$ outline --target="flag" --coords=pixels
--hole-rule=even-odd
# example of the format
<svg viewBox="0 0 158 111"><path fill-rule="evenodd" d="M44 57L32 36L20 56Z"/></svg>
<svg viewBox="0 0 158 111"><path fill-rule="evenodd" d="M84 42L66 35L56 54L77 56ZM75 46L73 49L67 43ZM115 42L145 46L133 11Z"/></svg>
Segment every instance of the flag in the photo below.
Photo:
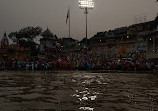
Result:
<svg viewBox="0 0 158 111"><path fill-rule="evenodd" d="M69 18L70 20L69 16L70 18L70 9L69 7L67 14L66 21L66 25L68 20Z"/></svg>

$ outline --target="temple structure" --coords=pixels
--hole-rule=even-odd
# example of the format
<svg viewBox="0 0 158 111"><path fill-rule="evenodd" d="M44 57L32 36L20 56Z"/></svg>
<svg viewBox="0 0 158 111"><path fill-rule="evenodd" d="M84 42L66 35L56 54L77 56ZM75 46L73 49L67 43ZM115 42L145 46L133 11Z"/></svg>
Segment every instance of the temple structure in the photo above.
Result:
<svg viewBox="0 0 158 111"><path fill-rule="evenodd" d="M5 32L4 35L1 41L1 48L8 48L9 46L9 41Z"/></svg>
<svg viewBox="0 0 158 111"><path fill-rule="evenodd" d="M46 29L41 35L43 38L40 39L40 55L48 55L48 56L58 53L60 50L61 44L60 39L58 39L56 35L54 35L47 27L47 31Z"/></svg>
<svg viewBox="0 0 158 111"><path fill-rule="evenodd" d="M9 41L7 37L7 34L5 32L4 35L1 41L0 48L0 58L7 58L8 54L7 56L9 45Z"/></svg>

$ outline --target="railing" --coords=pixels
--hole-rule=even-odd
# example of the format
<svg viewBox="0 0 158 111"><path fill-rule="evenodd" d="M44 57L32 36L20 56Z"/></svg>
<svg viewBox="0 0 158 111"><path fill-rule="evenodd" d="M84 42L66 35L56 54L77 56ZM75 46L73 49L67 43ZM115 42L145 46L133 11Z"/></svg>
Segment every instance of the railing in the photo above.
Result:
<svg viewBox="0 0 158 111"><path fill-rule="evenodd" d="M120 44L129 43L136 43L138 41L134 40L131 40L127 41L121 41L115 42Z"/></svg>

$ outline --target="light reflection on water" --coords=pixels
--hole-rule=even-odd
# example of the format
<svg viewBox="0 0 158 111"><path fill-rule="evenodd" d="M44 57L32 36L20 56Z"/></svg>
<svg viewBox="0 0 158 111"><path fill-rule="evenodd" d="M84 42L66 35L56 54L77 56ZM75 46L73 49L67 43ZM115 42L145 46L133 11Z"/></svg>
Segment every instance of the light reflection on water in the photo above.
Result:
<svg viewBox="0 0 158 111"><path fill-rule="evenodd" d="M148 74L125 74L95 73L91 73L79 71L60 71L56 72L0 72L0 111L151 111L158 111L158 75Z"/></svg>

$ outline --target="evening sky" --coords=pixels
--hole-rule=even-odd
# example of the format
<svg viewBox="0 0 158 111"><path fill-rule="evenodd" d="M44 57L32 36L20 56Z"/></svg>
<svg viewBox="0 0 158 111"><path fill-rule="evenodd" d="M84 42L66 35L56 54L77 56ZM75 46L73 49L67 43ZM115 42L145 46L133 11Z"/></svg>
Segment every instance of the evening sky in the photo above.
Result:
<svg viewBox="0 0 158 111"><path fill-rule="evenodd" d="M39 26L43 28L44 31L47 27L52 31L52 32L58 36L58 38L64 37L68 37L68 24L66 24L66 19L68 8L70 5L71 19L71 34L72 38L80 40L85 37L85 19L84 10L79 8L78 4L78 0L0 0L0 40L3 36L4 32L7 32L8 35L11 32L16 31L24 27L29 26ZM157 15L158 11L158 2L155 2L155 0L94 0L95 4L95 6L93 10L89 10L88 19L88 38L92 37L92 36L98 32L103 31L113 30L114 29L120 27L128 26L137 23L135 22L139 22L139 18L143 19L140 21L147 21L154 20Z"/></svg>

